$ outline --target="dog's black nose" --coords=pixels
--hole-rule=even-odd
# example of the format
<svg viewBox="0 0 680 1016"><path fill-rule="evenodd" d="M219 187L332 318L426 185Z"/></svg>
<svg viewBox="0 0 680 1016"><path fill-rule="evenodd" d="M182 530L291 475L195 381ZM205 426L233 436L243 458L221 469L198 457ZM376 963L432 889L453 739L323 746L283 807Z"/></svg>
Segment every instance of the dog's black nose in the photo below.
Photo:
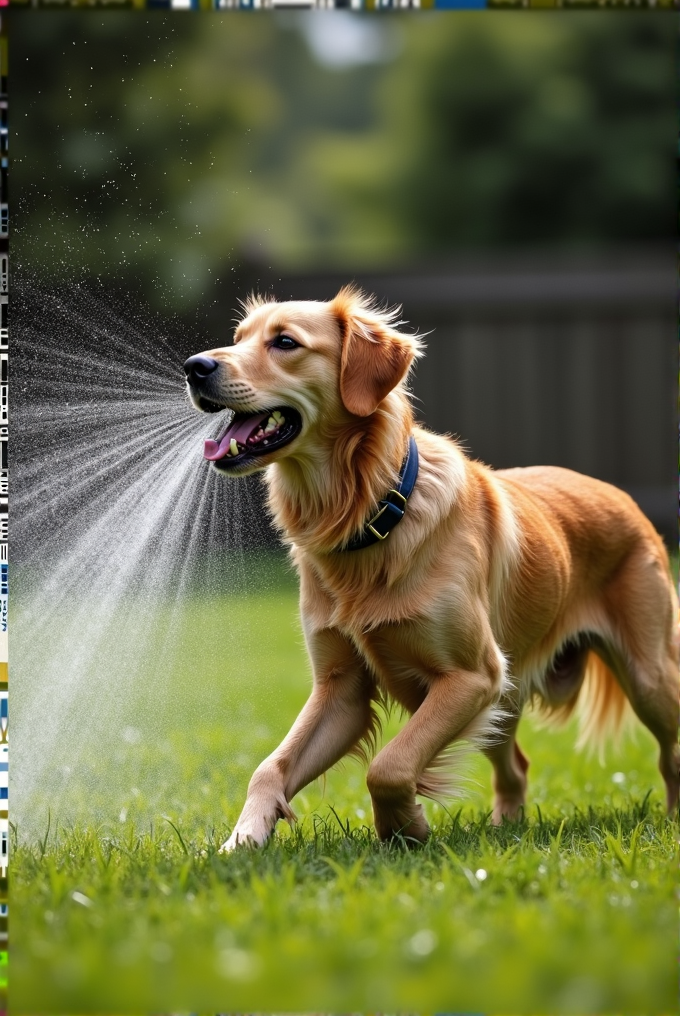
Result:
<svg viewBox="0 0 680 1016"><path fill-rule="evenodd" d="M190 383L195 383L204 379L216 370L219 365L217 361L213 358L201 355L194 355L186 360L184 364L184 369Z"/></svg>

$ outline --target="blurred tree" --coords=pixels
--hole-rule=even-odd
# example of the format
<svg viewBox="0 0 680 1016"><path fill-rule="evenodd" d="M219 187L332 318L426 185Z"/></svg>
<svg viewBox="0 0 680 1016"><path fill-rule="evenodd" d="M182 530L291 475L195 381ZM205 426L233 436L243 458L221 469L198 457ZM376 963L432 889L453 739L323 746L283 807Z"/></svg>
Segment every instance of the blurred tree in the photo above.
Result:
<svg viewBox="0 0 680 1016"><path fill-rule="evenodd" d="M220 266L226 270L242 261L316 256L314 236L325 228L301 199L306 183L291 177L293 154L302 136L313 135L321 123L338 131L361 132L370 126L369 96L377 68L366 66L347 76L319 69L291 19L233 13L223 16L129 12L59 12L12 11L14 173L12 183L18 229L13 245L14 256L52 276L105 275L129 286L141 282L149 295L183 304L197 301Z"/></svg>
<svg viewBox="0 0 680 1016"><path fill-rule="evenodd" d="M50 272L116 273L126 282L140 271L150 285L159 276L169 282L180 299L205 284L211 263L222 261L233 242L233 217L242 209L237 196L248 175L248 131L264 131L276 114L278 96L259 70L275 26L241 19L232 28L238 44L217 51L201 17L172 18L113 12L39 12L13 12L12 37L17 102L13 106L17 152L12 182L19 192L19 255ZM208 227L216 218L224 226L218 234Z"/></svg>
<svg viewBox="0 0 680 1016"><path fill-rule="evenodd" d="M403 38L389 62L346 66L317 63L303 31L305 15L163 13L12 10L13 211L20 225L12 246L15 258L53 276L101 275L144 288L147 298L185 306L197 303L213 278L248 261L283 268L341 267L350 271L445 256L458 250L521 244L595 244L659 240L674 237L675 19L656 13L507 13L489 18L472 12L374 16ZM334 13L321 14L332 42Z"/></svg>
<svg viewBox="0 0 680 1016"><path fill-rule="evenodd" d="M522 19L508 17L483 21L474 15L442 22L437 32L425 32L420 26L409 50L409 82L393 74L382 83L383 118L389 138L404 134L404 123L393 111L410 106L414 129L410 134L409 155L396 175L391 197L402 210L410 232L424 252L462 246L649 241L672 238L676 230L673 143L675 127L675 26L669 18L565 13Z"/></svg>

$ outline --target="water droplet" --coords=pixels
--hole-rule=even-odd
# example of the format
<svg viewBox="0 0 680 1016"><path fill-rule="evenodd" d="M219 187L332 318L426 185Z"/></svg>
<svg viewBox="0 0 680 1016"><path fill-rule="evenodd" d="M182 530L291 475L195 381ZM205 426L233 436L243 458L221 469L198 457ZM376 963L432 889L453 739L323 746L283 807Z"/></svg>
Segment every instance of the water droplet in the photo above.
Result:
<svg viewBox="0 0 680 1016"><path fill-rule="evenodd" d="M424 957L430 955L436 948L438 944L438 936L431 929L423 929L415 933L408 943L408 951L413 955L417 957Z"/></svg>

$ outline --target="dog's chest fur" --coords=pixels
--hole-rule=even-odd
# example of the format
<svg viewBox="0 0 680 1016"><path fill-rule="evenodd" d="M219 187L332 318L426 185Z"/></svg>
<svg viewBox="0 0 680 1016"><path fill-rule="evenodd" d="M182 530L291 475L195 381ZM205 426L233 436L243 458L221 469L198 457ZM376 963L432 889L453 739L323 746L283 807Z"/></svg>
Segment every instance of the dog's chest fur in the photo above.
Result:
<svg viewBox="0 0 680 1016"><path fill-rule="evenodd" d="M389 585L372 581L363 586L358 582L352 597L346 595L341 571L334 574L339 588L334 590L332 582L325 582L304 559L298 559L301 581L301 610L303 625L307 634L331 628L342 633L363 661L383 692L412 712L420 705L432 681L455 670L473 671L488 659L494 667L496 655L493 636L483 616L470 609L469 592L450 577L446 580L425 571L420 582L414 580L413 568L400 580Z"/></svg>
<svg viewBox="0 0 680 1016"><path fill-rule="evenodd" d="M412 713L420 706L431 683L443 674L452 671L457 656L453 626L421 617L407 621L383 625L373 630L353 634L352 640L358 652L366 663L382 691Z"/></svg>

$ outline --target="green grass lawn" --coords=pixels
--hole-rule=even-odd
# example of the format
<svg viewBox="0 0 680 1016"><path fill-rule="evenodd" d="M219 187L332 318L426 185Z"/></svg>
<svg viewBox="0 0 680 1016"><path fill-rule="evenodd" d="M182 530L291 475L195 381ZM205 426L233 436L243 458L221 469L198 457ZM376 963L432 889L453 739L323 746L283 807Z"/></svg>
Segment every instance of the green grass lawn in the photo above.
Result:
<svg viewBox="0 0 680 1016"><path fill-rule="evenodd" d="M675 907L677 825L664 818L654 742L644 730L609 754L605 764L573 751L574 731L541 730L525 718L519 739L531 760L529 809L522 825L489 826L489 765L480 758L467 797L447 809L427 803L434 834L425 847L412 851L375 842L362 766L352 761L302 792L293 803L301 821L291 830L282 822L265 850L222 856L217 851L238 814L252 769L282 738L307 694L310 679L297 618L295 587L272 571L259 590L188 599L173 622L178 639L161 673L157 664L159 645L149 644L151 681L122 702L108 741L84 724L66 796L54 797L49 787L23 807L11 864L12 1013L138 1013L168 1011L391 1012L604 1013L669 1014L677 1009L677 921Z"/></svg>

